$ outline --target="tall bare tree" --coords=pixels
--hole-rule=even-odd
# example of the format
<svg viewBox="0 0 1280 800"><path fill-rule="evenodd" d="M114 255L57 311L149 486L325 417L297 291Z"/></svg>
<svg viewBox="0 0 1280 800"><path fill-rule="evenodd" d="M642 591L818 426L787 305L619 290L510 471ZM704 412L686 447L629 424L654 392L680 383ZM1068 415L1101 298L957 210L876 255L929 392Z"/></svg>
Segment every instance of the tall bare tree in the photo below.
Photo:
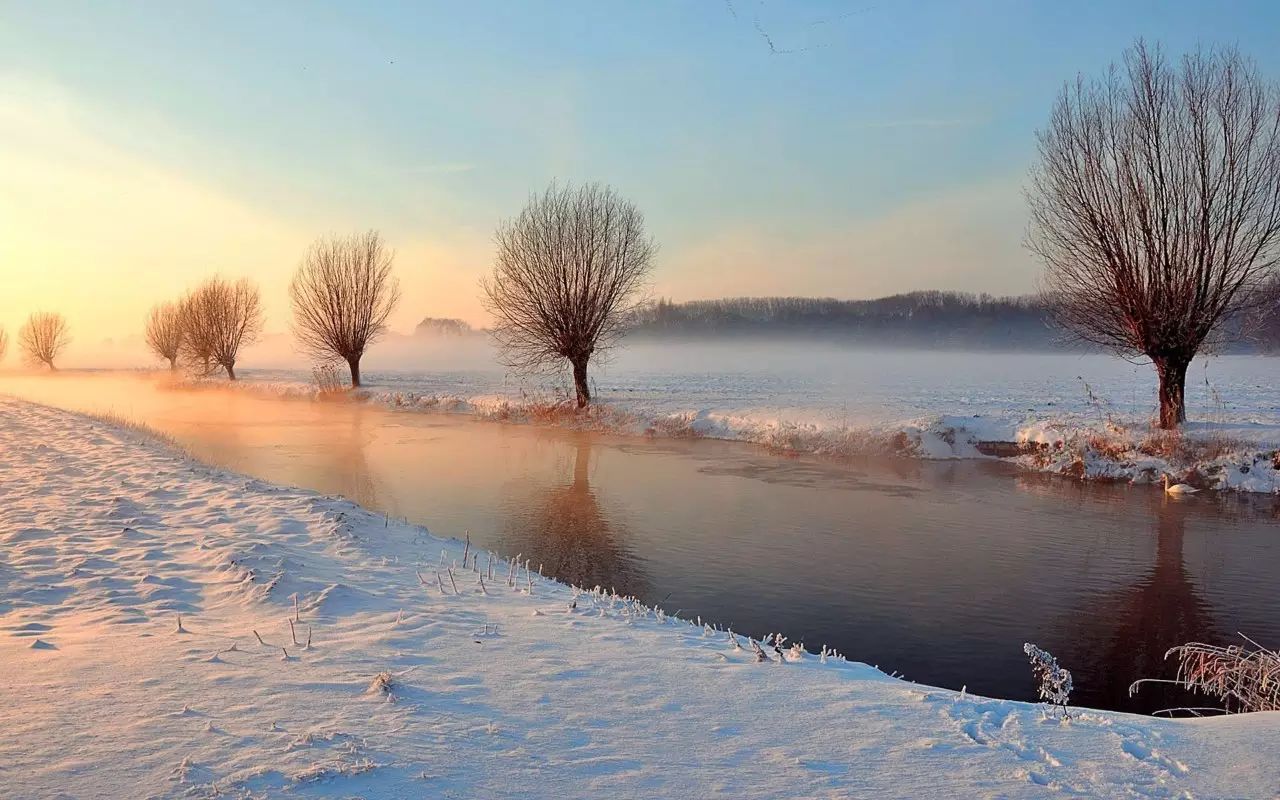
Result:
<svg viewBox="0 0 1280 800"><path fill-rule="evenodd" d="M224 369L229 380L236 380L235 366L240 348L256 341L261 332L263 321L259 290L254 284L246 279L233 282L220 278L213 278L200 285L183 300L181 310L183 329L182 352L186 361L196 367L204 366L206 373L215 365Z"/></svg>
<svg viewBox="0 0 1280 800"><path fill-rule="evenodd" d="M495 236L498 249L493 274L482 282L485 304L495 319L493 334L502 351L505 363L514 369L538 369L567 359L572 368L578 408L585 407L591 401L586 371L591 358L614 344L624 329L626 316L634 309L657 247L645 232L643 216L635 206L604 185L592 184L576 187L551 185L546 191L531 198L519 216L500 225Z"/></svg>
<svg viewBox="0 0 1280 800"><path fill-rule="evenodd" d="M387 319L400 298L398 282L392 274L393 252L386 247L378 233L372 230L362 234L320 239L313 244L295 273L290 289L294 315L294 334L302 348L320 362L340 358L349 366L351 387L360 387L360 361L367 347L384 333Z"/></svg>
<svg viewBox="0 0 1280 800"><path fill-rule="evenodd" d="M57 370L54 361L70 342L69 330L65 318L60 314L52 312L37 312L30 315L20 330L18 336L19 345L29 363L33 365L45 365L51 370Z"/></svg>
<svg viewBox="0 0 1280 800"><path fill-rule="evenodd" d="M1040 164L1032 173L1028 194L1032 223L1027 245L1046 263L1045 288L1062 324L1079 338L1132 357L1146 356L1159 376L1159 427L1174 428L1185 419L1184 386L1188 366L1199 350L1222 332L1223 322L1256 297L1280 259L1280 91L1260 77L1255 66L1232 49L1194 52L1172 65L1160 51L1139 41L1102 80L1079 79L1063 88L1046 128L1038 133Z"/></svg>
<svg viewBox="0 0 1280 800"><path fill-rule="evenodd" d="M171 370L176 370L183 339L184 322L180 303L162 303L152 307L148 315L145 330L145 339L148 346L157 357L169 361Z"/></svg>

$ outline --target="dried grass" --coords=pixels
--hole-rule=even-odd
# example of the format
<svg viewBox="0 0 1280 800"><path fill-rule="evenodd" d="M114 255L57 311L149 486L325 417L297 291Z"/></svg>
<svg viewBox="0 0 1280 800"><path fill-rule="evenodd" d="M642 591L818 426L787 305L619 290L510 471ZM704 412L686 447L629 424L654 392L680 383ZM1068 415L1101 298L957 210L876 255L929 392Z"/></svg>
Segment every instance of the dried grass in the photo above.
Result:
<svg viewBox="0 0 1280 800"><path fill-rule="evenodd" d="M1133 448L1132 443L1125 438L1118 437L1112 434L1098 432L1089 434L1086 438L1085 445L1096 454L1111 461L1124 461Z"/></svg>
<svg viewBox="0 0 1280 800"><path fill-rule="evenodd" d="M318 396L324 399L335 398L345 394L347 387L336 364L330 363L314 365L312 371L313 382L317 388Z"/></svg>
<svg viewBox="0 0 1280 800"><path fill-rule="evenodd" d="M1131 696L1145 683L1168 683L1215 697L1223 704L1221 712L1233 713L1280 710L1280 652L1267 649L1241 634L1244 644L1224 646L1190 643L1172 648L1165 655L1166 659L1176 654L1179 662L1177 675L1173 680L1145 679L1134 682L1130 687Z"/></svg>
<svg viewBox="0 0 1280 800"><path fill-rule="evenodd" d="M1174 465L1190 465L1195 463L1217 460L1238 451L1250 449L1251 444L1245 441L1219 434L1191 437L1183 435L1179 430L1157 430L1151 431L1137 443L1135 449L1142 454L1163 459Z"/></svg>
<svg viewBox="0 0 1280 800"><path fill-rule="evenodd" d="M189 454L187 447L170 435L139 421L131 419L112 411L96 413L84 413L84 416L124 430L147 439L155 441L185 454Z"/></svg>

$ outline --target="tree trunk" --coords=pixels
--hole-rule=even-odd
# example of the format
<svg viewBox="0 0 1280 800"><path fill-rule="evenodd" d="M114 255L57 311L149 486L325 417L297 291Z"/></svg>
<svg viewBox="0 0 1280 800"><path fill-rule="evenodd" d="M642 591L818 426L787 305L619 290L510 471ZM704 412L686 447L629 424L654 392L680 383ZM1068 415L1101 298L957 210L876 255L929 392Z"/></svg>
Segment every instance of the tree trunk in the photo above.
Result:
<svg viewBox="0 0 1280 800"><path fill-rule="evenodd" d="M1169 430L1175 429L1186 419L1185 406L1185 389L1186 375L1190 359L1178 356L1166 358L1152 358L1159 378L1159 428Z"/></svg>
<svg viewBox="0 0 1280 800"><path fill-rule="evenodd" d="M176 357L172 357L168 359L170 362L170 367L171 371L176 371L177 369Z"/></svg>
<svg viewBox="0 0 1280 800"><path fill-rule="evenodd" d="M231 382L237 380L234 370L234 361L225 365L225 369L228 377Z"/></svg>
<svg viewBox="0 0 1280 800"><path fill-rule="evenodd" d="M580 358L572 360L574 383L575 384L577 407L580 409L586 407L590 402L590 392L587 379L587 370L588 358Z"/></svg>
<svg viewBox="0 0 1280 800"><path fill-rule="evenodd" d="M360 369L360 356L352 356L347 359L350 371L351 383L351 388L359 388L361 384Z"/></svg>

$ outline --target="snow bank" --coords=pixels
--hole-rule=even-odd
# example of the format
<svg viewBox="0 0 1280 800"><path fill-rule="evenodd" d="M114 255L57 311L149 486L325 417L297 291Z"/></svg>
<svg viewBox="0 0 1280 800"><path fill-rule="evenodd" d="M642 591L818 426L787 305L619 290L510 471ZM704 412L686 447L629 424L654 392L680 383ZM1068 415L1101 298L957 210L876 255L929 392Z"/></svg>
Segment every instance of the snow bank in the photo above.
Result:
<svg viewBox="0 0 1280 800"><path fill-rule="evenodd" d="M1188 423L1179 431L1158 431L1146 425L1127 425L1110 420L1100 424L1078 423L1074 425L1044 422L1029 425L1017 431L1017 440L1027 452L1016 460L1028 467L1084 479L1118 480L1149 484L1160 483L1166 475L1175 483L1189 483L1201 489L1270 493L1280 492L1280 452L1275 429L1269 426L1198 423Z"/></svg>
<svg viewBox="0 0 1280 800"><path fill-rule="evenodd" d="M5 795L20 797L656 797L1045 797L1045 792L1092 797L1265 796L1280 782L1280 714L1176 722L1086 710L1068 723L1048 718L1038 706L980 698L894 680L865 665L814 655L785 642L759 663L748 641L603 592L582 592L491 556L364 511L348 502L206 468L134 431L35 405L0 400L0 538L6 558L0 588L0 762Z"/></svg>

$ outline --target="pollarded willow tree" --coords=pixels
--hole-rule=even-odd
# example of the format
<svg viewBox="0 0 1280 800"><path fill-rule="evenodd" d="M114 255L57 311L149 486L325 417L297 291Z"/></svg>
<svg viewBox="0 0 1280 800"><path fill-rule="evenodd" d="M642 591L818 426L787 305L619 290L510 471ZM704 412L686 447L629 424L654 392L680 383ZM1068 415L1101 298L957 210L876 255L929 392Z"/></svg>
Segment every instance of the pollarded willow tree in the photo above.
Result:
<svg viewBox="0 0 1280 800"><path fill-rule="evenodd" d="M1061 323L1079 338L1128 356L1149 358L1159 377L1159 427L1176 428L1185 418L1184 392L1187 367L1199 351L1223 332L1223 323L1258 297L1280 258L1280 91L1258 75L1255 65L1231 49L1195 52L1172 65L1160 51L1139 41L1103 79L1067 84L1056 102L1047 127L1038 134L1040 164L1032 173L1028 194L1032 224L1027 245L1046 263L1045 290Z"/></svg>
<svg viewBox="0 0 1280 800"><path fill-rule="evenodd" d="M610 188L597 183L576 187L552 185L543 194L532 197L519 216L500 225L495 236L498 250L492 275L482 282L485 303L494 318L493 334L509 367L532 371L568 360L572 370L578 408L586 407L591 400L586 371L591 358L607 350L620 337L651 267L656 245L645 232L641 211Z"/></svg>
<svg viewBox="0 0 1280 800"><path fill-rule="evenodd" d="M45 365L51 370L56 370L55 360L70 342L69 329L65 318L60 314L53 312L37 312L30 315L20 330L18 336L18 343L28 363L34 366Z"/></svg>
<svg viewBox="0 0 1280 800"><path fill-rule="evenodd" d="M206 325L204 317L196 300L197 292L191 291L177 302L177 306L182 332L179 348L179 359L186 369L201 376L208 376L216 366L212 360L211 333L210 326Z"/></svg>
<svg viewBox="0 0 1280 800"><path fill-rule="evenodd" d="M183 336L181 350L185 361L197 368L203 368L206 374L215 365L224 369L229 380L236 380L235 367L241 347L255 342L262 331L263 319L259 290L254 284L246 279L233 282L220 278L213 278L200 285L181 302Z"/></svg>
<svg viewBox="0 0 1280 800"><path fill-rule="evenodd" d="M293 330L299 345L315 359L325 363L337 357L348 364L352 388L360 387L360 363L365 350L385 332L387 320L400 298L398 282L392 274L393 252L387 248L376 230L347 237L328 237L314 243L298 268L290 286L294 317Z"/></svg>
<svg viewBox="0 0 1280 800"><path fill-rule="evenodd" d="M183 339L184 322L180 303L162 303L152 307L148 315L145 328L145 339L148 347L157 357L169 361L171 371L176 369Z"/></svg>

